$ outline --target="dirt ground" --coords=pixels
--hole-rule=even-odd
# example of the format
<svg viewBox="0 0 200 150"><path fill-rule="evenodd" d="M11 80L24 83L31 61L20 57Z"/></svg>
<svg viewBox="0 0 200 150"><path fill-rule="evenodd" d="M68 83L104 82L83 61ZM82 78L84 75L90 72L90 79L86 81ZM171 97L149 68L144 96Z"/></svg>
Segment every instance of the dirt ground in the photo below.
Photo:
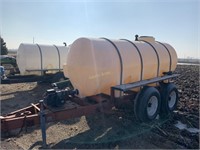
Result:
<svg viewBox="0 0 200 150"><path fill-rule="evenodd" d="M132 111L128 110L126 112L122 110L115 110L108 114L102 114L86 117L84 116L55 123L47 123L47 143L49 149L88 149L86 148L95 149L151 149L199 149L199 132L195 133L192 133L185 129L181 130L174 126L179 121L187 125L188 128L195 128L199 129L199 66L195 65L178 65L176 72L180 74L180 75L175 82L179 91L180 100L179 101L177 110L173 113L171 117L164 119L158 119L151 123L150 124L138 123L134 117ZM41 99L44 92L51 87L47 84L27 83L21 83L23 84L1 85L1 114L2 116L8 113L24 107L30 105L30 103L36 103ZM21 133L16 136L5 137L1 137L1 149L40 149L42 145L41 131L39 127L27 128L26 132L24 128Z"/></svg>

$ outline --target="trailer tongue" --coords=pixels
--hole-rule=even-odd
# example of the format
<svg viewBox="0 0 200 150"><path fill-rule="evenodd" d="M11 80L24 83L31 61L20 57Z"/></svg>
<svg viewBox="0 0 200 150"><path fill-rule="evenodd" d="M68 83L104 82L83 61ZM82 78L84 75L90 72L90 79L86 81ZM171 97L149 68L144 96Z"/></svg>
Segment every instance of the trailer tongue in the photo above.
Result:
<svg viewBox="0 0 200 150"><path fill-rule="evenodd" d="M74 89L73 88L69 80L66 80L64 84L71 85L62 90L58 88L60 86L57 86L53 89L47 90L47 91L44 95L44 99L39 101L40 102L36 104L32 104L29 106L24 108L13 112L8 114L5 117L1 116L1 131L9 133L9 131L20 128L25 127L23 126L28 127L40 124L40 119L41 107L42 107L46 122L50 122L63 120L67 119L91 114L102 110L102 108L107 108L110 104L109 100L109 96L102 94L97 95L82 99L79 98L75 95L78 94L78 90ZM63 84L63 82L60 83Z"/></svg>

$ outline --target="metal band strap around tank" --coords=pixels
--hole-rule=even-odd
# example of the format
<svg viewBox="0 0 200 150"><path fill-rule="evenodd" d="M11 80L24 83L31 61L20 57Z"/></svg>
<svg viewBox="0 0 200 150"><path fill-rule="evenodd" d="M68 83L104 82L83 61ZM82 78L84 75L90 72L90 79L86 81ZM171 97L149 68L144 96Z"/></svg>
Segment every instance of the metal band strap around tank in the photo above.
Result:
<svg viewBox="0 0 200 150"><path fill-rule="evenodd" d="M138 40L144 42L151 46L155 52L156 53L158 65L157 70L157 78L159 76L160 62L159 56L157 51L155 47L150 43L146 41L142 40Z"/></svg>
<svg viewBox="0 0 200 150"><path fill-rule="evenodd" d="M123 64L121 55L119 50L115 44L113 44L115 43L110 40L106 38L101 38L99 39L103 39L107 41L113 45L116 50L119 57L120 63L120 71L121 69L120 74L120 84L122 84L123 68Z"/></svg>
<svg viewBox="0 0 200 150"><path fill-rule="evenodd" d="M122 40L126 41L132 44L136 49L140 57L141 67L141 71L140 80L142 80L143 74L143 59L138 47L136 46L137 45L132 42L132 41L125 39L119 39Z"/></svg>
<svg viewBox="0 0 200 150"><path fill-rule="evenodd" d="M36 44L38 47L40 54L41 66L41 75L43 75L43 62L42 51L39 45L37 44Z"/></svg>
<svg viewBox="0 0 200 150"><path fill-rule="evenodd" d="M60 58L60 53L58 47L56 45L52 45L56 48L58 54L59 62L59 72L60 70L61 61Z"/></svg>
<svg viewBox="0 0 200 150"><path fill-rule="evenodd" d="M165 48L167 51L169 55L170 61L169 71L171 71L172 61L171 54L169 50L163 43L156 41L156 42L160 44L164 47L165 47Z"/></svg>

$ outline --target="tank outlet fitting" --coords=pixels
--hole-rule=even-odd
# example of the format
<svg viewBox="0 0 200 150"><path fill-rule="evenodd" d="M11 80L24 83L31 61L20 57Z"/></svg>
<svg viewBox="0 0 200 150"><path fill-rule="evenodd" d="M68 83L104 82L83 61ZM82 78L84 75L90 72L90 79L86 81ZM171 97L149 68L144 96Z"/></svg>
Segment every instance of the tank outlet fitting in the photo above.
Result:
<svg viewBox="0 0 200 150"><path fill-rule="evenodd" d="M155 38L152 36L140 36L138 39L138 41L142 41L151 42L155 42Z"/></svg>

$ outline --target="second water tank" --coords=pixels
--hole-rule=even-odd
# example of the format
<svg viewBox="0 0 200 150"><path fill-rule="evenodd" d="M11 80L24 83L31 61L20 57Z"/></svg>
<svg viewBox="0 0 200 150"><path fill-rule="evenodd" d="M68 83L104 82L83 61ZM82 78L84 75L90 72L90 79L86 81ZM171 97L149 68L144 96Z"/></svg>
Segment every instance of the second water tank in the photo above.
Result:
<svg viewBox="0 0 200 150"><path fill-rule="evenodd" d="M22 43L19 47L17 53L17 62L20 72L21 75L42 75L42 70L46 70L44 69L50 70L49 73L55 73L59 71L59 69L63 69L63 64L66 63L66 59L68 50L68 47L64 46L47 45L31 44L26 44Z"/></svg>

